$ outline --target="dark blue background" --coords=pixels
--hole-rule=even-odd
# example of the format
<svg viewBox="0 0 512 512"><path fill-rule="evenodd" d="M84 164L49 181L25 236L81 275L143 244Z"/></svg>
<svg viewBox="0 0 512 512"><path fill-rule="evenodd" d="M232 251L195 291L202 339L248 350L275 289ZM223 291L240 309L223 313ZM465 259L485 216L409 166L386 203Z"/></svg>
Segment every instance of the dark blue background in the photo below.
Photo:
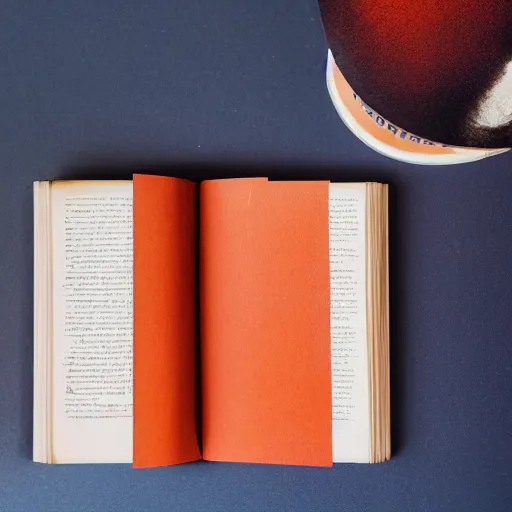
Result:
<svg viewBox="0 0 512 512"><path fill-rule="evenodd" d="M512 258L512 154L465 166L429 168L397 163L373 153L347 131L330 102L324 83L326 49L315 0L165 0L141 1L101 0L3 0L0 11L0 411L0 511L278 511L395 511L508 512L512 504L512 310ZM339 465L332 469L205 463L135 472L128 466L45 466L32 463L32 181L39 179L68 176L125 176L135 169L202 178L216 176L269 175L273 177L348 180L384 180L391 184L392 412L394 456L390 463L375 466Z"/></svg>

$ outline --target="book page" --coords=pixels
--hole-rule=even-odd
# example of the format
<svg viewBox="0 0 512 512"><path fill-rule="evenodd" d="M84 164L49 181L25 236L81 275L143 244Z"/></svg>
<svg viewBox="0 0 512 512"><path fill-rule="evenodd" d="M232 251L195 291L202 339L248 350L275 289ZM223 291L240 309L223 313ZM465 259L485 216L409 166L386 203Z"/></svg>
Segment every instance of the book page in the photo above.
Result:
<svg viewBox="0 0 512 512"><path fill-rule="evenodd" d="M329 314L329 283L328 182L274 182L261 178L205 181L201 185L200 231L201 325L203 456L208 460L324 466L332 466L332 427Z"/></svg>
<svg viewBox="0 0 512 512"><path fill-rule="evenodd" d="M366 246L366 184L331 184L329 190L329 231L331 319L332 420L333 450L333 462L369 462L370 456L369 378L366 321L366 266L365 262Z"/></svg>
<svg viewBox="0 0 512 512"><path fill-rule="evenodd" d="M132 182L56 182L52 183L53 261L53 293L54 315L53 356L53 462L62 463L95 462L132 462L132 357L133 335L132 305L133 299Z"/></svg>
<svg viewBox="0 0 512 512"><path fill-rule="evenodd" d="M197 432L196 353L196 184L187 180L168 177L135 174L133 178L134 288L134 378L133 467L151 467L183 463L199 459L200 455Z"/></svg>

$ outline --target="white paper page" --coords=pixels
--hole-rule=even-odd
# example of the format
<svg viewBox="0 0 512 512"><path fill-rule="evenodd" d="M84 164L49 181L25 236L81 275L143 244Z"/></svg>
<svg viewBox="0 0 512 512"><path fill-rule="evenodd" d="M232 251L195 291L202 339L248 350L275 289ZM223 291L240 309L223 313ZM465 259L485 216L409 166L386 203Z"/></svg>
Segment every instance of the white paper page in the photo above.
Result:
<svg viewBox="0 0 512 512"><path fill-rule="evenodd" d="M331 329L332 414L333 462L370 462L370 452L369 381L366 318L366 184L330 184L329 193L329 234L331 305L330 313Z"/></svg>
<svg viewBox="0 0 512 512"><path fill-rule="evenodd" d="M59 463L98 462L132 462L132 403L133 295L132 182L55 182L52 186L54 334L53 345L53 461Z"/></svg>

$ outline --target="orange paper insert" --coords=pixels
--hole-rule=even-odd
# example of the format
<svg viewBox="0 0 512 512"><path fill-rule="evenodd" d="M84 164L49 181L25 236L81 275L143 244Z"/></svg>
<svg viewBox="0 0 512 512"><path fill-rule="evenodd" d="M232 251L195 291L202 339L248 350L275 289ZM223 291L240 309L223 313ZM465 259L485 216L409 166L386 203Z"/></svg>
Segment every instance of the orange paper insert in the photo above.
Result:
<svg viewBox="0 0 512 512"><path fill-rule="evenodd" d="M201 185L201 273L201 335L203 438L204 458L210 460L328 466L332 464L329 286L328 182L269 182L265 179L211 180Z"/></svg>
<svg viewBox="0 0 512 512"><path fill-rule="evenodd" d="M196 418L195 295L196 185L189 181L164 177L135 175L133 180L134 196L134 429L133 467L163 466L200 459L197 438Z"/></svg>

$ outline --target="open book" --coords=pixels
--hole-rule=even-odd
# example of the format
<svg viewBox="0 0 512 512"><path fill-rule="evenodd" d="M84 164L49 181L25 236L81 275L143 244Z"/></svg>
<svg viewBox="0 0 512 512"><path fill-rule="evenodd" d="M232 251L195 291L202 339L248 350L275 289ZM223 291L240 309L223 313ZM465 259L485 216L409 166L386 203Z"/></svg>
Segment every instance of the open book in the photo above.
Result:
<svg viewBox="0 0 512 512"><path fill-rule="evenodd" d="M160 466L200 460L328 466L335 462L379 462L390 458L390 431L387 185L373 183L275 182L263 178L212 180L199 184L176 178L135 175L133 181L42 181L34 183L35 267L34 461L52 463L132 462L135 467Z"/></svg>

